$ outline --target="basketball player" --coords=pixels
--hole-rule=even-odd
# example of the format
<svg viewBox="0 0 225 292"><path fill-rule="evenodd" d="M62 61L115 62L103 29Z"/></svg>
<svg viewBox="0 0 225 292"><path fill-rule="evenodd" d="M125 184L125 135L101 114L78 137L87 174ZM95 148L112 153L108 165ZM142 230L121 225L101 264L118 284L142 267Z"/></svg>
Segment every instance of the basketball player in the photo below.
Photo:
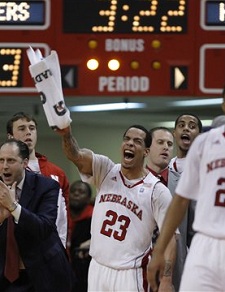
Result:
<svg viewBox="0 0 225 292"><path fill-rule="evenodd" d="M88 284L88 291L148 291L146 276L146 270L151 246L152 234L156 224L161 228L162 222L167 209L171 201L172 197L168 189L158 179L148 172L144 165L145 158L148 154L151 143L151 135L143 126L135 125L128 128L124 134L121 146L121 164L116 164L107 157L102 155L98 155L87 149L80 149L77 142L73 136L70 128L57 131L62 135L64 151L66 155L77 167L80 173L82 180L95 185L97 192L92 220L90 254L92 258L89 269ZM165 255L166 265L165 271L160 285L162 290L167 291L172 291L172 286L171 271L175 255L176 245L174 236L167 248Z"/></svg>
<svg viewBox="0 0 225 292"><path fill-rule="evenodd" d="M193 142L196 138L202 131L202 125L201 121L198 116L194 115L191 113L182 113L176 118L173 133L175 139L176 147L176 156L172 158L169 164L168 187L172 195L174 195L176 186L183 171L186 159L187 154ZM192 226L194 218L194 216L196 201L191 200L187 211L179 227L180 235L177 241L177 245L176 260L174 268L173 277L173 283L175 287L175 291L179 291L179 288L184 266L187 254L189 248L194 234Z"/></svg>
<svg viewBox="0 0 225 292"><path fill-rule="evenodd" d="M173 131L174 139L175 137L176 147L176 156L170 160L169 168L171 169L179 174L181 174L183 170L186 156L195 138L201 133L202 129L202 124L199 118L195 115L188 113L184 113L180 115L176 119L175 123L175 127Z"/></svg>
<svg viewBox="0 0 225 292"><path fill-rule="evenodd" d="M172 132L168 129L163 127L157 127L150 130L152 137L152 142L148 156L148 163L146 167L168 187L173 195L180 176L182 172L187 153L192 143L201 130L202 126L201 122L197 117L190 114L182 114L176 119L175 128L173 132L176 139L177 147L177 155L175 159L172 160L176 166L176 160L182 161L182 168L180 163L179 166L179 170L173 167L173 163L169 166L173 152L173 140L174 140ZM180 282L183 269L188 250L189 244L193 235L193 231L192 226L195 206L195 202L191 201L191 202L183 220L179 227L180 234L177 238L177 242L176 259L173 271L173 283L175 291L179 291ZM154 231L153 240L153 245L158 237L158 232Z"/></svg>
<svg viewBox="0 0 225 292"><path fill-rule="evenodd" d="M180 291L224 291L225 283L225 267L224 263L225 259L225 227L224 229L225 216L225 126L223 125L197 136L187 154L184 170L178 183L175 195L166 215L160 235L154 249L153 257L148 267L148 279L151 284L153 291L157 291L158 287L156 281L158 271L162 275L164 263L163 255L167 245L175 230L182 220L188 207L190 200L197 200L193 227L196 232L192 240L189 252L187 256L180 286ZM225 114L225 95L223 91L223 101L222 108Z"/></svg>

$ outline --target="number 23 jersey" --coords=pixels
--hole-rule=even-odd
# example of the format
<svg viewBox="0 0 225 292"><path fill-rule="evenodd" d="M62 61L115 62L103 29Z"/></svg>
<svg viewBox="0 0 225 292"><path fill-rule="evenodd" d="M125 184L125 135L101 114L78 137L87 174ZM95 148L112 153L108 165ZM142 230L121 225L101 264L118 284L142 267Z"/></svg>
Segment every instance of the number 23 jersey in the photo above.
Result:
<svg viewBox="0 0 225 292"><path fill-rule="evenodd" d="M95 201L95 205L92 219L90 255L99 263L106 266L117 269L126 269L135 268L143 266L143 260L148 257L151 245L152 234L156 224L161 228L165 214L172 197L169 190L154 176L150 173L144 178L131 181L122 176L120 164L115 164L108 158L102 155L93 154L93 177L88 177L81 174L83 180L95 185L97 190L97 195Z"/></svg>

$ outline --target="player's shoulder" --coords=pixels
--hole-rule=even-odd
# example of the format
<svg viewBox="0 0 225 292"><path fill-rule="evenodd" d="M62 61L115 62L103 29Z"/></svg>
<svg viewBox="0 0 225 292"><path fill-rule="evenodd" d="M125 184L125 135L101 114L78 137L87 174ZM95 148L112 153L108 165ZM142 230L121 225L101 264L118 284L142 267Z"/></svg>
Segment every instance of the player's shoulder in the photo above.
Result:
<svg viewBox="0 0 225 292"><path fill-rule="evenodd" d="M158 191L168 194L172 194L171 193L168 187L164 185L160 180L159 182L157 182L155 186L155 190Z"/></svg>
<svg viewBox="0 0 225 292"><path fill-rule="evenodd" d="M175 157L171 158L170 163L169 161L168 167L169 171L172 170L174 170L174 162L176 161L177 157L176 155Z"/></svg>
<svg viewBox="0 0 225 292"><path fill-rule="evenodd" d="M150 172L149 172L144 180L144 182L151 185L154 190L155 193L155 191L158 192L162 192L169 193L170 195L170 191L167 186L164 185L160 180L160 179L155 176Z"/></svg>
<svg viewBox="0 0 225 292"><path fill-rule="evenodd" d="M154 175L153 175L151 171L149 171L146 176L144 180L144 182L155 184L160 181L159 178L158 178Z"/></svg>
<svg viewBox="0 0 225 292"><path fill-rule="evenodd" d="M211 140L218 139L219 135L222 134L220 135L224 134L224 126L220 126L220 127L209 129L211 130L202 133L197 136L193 143L194 144L201 144L205 142L207 139L207 141Z"/></svg>
<svg viewBox="0 0 225 292"><path fill-rule="evenodd" d="M153 201L160 203L158 204L160 205L165 203L169 203L172 199L172 195L168 187L164 185L161 181L160 181L156 183L154 187L152 197L153 197Z"/></svg>

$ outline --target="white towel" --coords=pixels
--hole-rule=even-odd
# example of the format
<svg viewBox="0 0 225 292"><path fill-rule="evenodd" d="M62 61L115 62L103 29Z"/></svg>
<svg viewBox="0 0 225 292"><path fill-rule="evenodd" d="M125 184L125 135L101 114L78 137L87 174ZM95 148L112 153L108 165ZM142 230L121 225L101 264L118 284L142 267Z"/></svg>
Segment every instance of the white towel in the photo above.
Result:
<svg viewBox="0 0 225 292"><path fill-rule="evenodd" d="M40 95L44 110L49 126L53 129L63 129L69 126L71 122L70 113L68 109L65 104L62 89L61 78L61 74L58 56L56 51L51 51L51 54L45 58L43 58L41 53L38 49L35 51L30 47L27 51L27 55L29 59L31 64L29 68L30 73L35 83L36 88Z"/></svg>

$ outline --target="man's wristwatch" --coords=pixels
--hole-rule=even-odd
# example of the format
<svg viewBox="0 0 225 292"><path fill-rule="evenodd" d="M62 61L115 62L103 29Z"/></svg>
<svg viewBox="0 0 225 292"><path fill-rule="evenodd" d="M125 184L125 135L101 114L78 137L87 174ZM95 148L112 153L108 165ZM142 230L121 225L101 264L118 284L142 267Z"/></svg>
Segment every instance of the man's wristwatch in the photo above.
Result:
<svg viewBox="0 0 225 292"><path fill-rule="evenodd" d="M16 209L18 206L18 202L16 201L14 201L8 209L10 213L11 213L16 210Z"/></svg>

